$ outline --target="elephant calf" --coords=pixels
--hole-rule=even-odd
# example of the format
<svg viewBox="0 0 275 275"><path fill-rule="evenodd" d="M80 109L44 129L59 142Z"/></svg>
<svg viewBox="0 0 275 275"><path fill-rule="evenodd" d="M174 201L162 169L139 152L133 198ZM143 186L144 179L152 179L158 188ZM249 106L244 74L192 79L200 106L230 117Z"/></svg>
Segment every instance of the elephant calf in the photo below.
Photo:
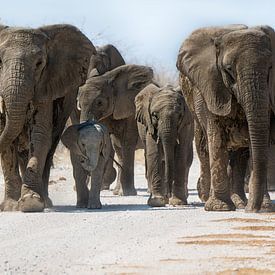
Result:
<svg viewBox="0 0 275 275"><path fill-rule="evenodd" d="M83 170L82 174L86 176L91 175L91 185L90 192L84 181L76 181L77 201L77 207L94 209L98 209L102 207L100 200L100 191L104 172L108 159L109 161L111 150L111 143L109 133L106 127L101 124L89 121L79 124L70 126L64 133L61 138L64 145L73 153L78 156L76 161L75 159L74 167Z"/></svg>
<svg viewBox="0 0 275 275"><path fill-rule="evenodd" d="M148 201L148 205L155 207L165 206L169 199L169 204L174 205L180 205L187 204L188 191L187 185L189 169L192 163L193 157L193 152L192 143L194 134L193 131L193 121L192 116L186 104L182 95L171 87L160 88L153 84L150 84L141 91L135 98L136 112L139 134L144 144L145 149L146 171L150 192L150 197Z"/></svg>

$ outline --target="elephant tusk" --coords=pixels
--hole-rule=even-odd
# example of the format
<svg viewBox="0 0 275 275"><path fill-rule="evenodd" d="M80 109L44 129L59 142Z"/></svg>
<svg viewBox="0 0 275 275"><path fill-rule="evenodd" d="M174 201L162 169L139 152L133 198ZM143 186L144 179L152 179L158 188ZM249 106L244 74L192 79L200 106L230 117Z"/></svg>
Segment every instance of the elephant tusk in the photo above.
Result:
<svg viewBox="0 0 275 275"><path fill-rule="evenodd" d="M0 98L0 113L3 114L4 112L4 101L1 95Z"/></svg>
<svg viewBox="0 0 275 275"><path fill-rule="evenodd" d="M157 136L157 144L159 144L160 140L159 136L158 138Z"/></svg>
<svg viewBox="0 0 275 275"><path fill-rule="evenodd" d="M180 144L179 139L178 137L176 140L176 141L178 145Z"/></svg>

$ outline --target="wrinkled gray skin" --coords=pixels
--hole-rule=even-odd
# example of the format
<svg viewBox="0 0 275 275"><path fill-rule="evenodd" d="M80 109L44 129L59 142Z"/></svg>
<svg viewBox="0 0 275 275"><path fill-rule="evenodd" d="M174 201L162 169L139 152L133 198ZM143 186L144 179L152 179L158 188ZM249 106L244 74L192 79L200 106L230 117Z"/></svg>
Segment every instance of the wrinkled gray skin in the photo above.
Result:
<svg viewBox="0 0 275 275"><path fill-rule="evenodd" d="M95 53L95 49L90 41L75 27L68 25L53 25L34 29L16 28L0 26L0 78L1 112L1 130L0 143L1 161L5 182L5 197L3 202L0 206L1 210L7 211L20 209L25 212L42 211L45 206L52 205L48 195L48 181L53 155L67 120L75 104L78 89L85 81L91 54ZM19 171L20 165L21 175Z"/></svg>
<svg viewBox="0 0 275 275"><path fill-rule="evenodd" d="M199 190L206 199L205 209L209 211L222 211L235 210L235 206L231 200L231 196L238 197L237 201L242 201L241 194L230 194L229 178L227 172L230 150L235 151L250 146L253 170L249 185L249 199L246 207L247 211L259 211L262 207L269 211L271 205L268 194L265 190L267 178L267 152L269 137L271 109L274 105L273 81L274 77L274 30L268 27L262 27L248 28L242 25L235 25L221 28L205 28L195 31L185 40L180 49L177 63L177 67L180 72L180 83L187 103L195 118L195 140L201 167ZM209 185L211 189L209 195Z"/></svg>
<svg viewBox="0 0 275 275"><path fill-rule="evenodd" d="M108 44L101 47L96 47L97 53L91 56L89 68L88 77L90 77L104 74L106 72L125 64L124 60L117 48L110 44ZM113 166L113 161L110 157L104 174L104 178L102 186L102 190L108 190L110 186L116 178L117 175L116 170ZM114 159L114 150L112 145L111 155ZM104 121L101 122L104 124Z"/></svg>
<svg viewBox="0 0 275 275"><path fill-rule="evenodd" d="M118 190L113 191L123 195L136 195L136 191L134 185L134 155L138 140L138 135L137 124L135 120L135 111L134 98L142 89L152 81L153 73L150 67L134 65L124 65L96 77L89 77L84 85L80 89L80 93L79 102L81 110L81 121L95 118L96 120L103 121L107 127L111 135L111 139L121 167L118 167Z"/></svg>
<svg viewBox="0 0 275 275"><path fill-rule="evenodd" d="M84 173L91 176L91 186L89 192L85 182L81 182L77 181L76 187L77 197L77 207L93 209L98 209L102 207L100 200L100 193L104 172L111 153L111 143L109 133L106 127L101 124L92 122L87 122L83 124L73 125L67 128L61 139L64 145L76 155Z"/></svg>
<svg viewBox="0 0 275 275"><path fill-rule="evenodd" d="M136 118L138 122L138 126L139 134L144 144L147 173L147 177L150 189L150 197L148 201L148 205L155 207L165 206L168 202L172 205L182 205L187 204L188 191L187 186L189 169L192 163L193 157L193 148L192 144L194 133L193 118L186 104L182 95L169 86L160 88L153 84L149 84L135 97L136 113Z"/></svg>

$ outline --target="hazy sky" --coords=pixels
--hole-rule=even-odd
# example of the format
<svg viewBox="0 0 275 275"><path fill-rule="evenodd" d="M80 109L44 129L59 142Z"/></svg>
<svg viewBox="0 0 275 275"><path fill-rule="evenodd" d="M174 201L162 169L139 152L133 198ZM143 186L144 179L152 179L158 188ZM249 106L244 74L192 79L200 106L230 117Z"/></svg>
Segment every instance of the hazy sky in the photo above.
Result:
<svg viewBox="0 0 275 275"><path fill-rule="evenodd" d="M275 1L269 0L173 0L76 0L1 0L1 7L0 16L2 24L35 27L46 24L65 23L73 24L79 27L92 41L96 45L112 43L118 47L127 61L165 67L169 70L175 70L176 56L181 43L190 32L198 27L236 23L242 23L250 25L269 25L275 27Z"/></svg>

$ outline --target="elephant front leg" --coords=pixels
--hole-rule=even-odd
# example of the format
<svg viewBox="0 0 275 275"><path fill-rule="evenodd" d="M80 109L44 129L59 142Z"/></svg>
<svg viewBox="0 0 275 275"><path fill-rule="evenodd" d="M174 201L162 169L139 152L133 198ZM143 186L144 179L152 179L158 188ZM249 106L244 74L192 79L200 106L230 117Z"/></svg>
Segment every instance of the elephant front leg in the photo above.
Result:
<svg viewBox="0 0 275 275"><path fill-rule="evenodd" d="M236 208L240 209L244 209L247 203L247 199L245 193L244 188L246 172L249 158L249 149L247 148L241 148L236 151L231 153L230 156L230 161L229 161L232 172L230 176L232 181L232 191L231 198Z"/></svg>
<svg viewBox="0 0 275 275"><path fill-rule="evenodd" d="M5 184L5 193L4 200L0 205L0 210L3 211L14 211L18 210L18 200L20 197L22 182L21 178L19 174L18 159L17 152L14 144L1 153L1 161Z"/></svg>
<svg viewBox="0 0 275 275"><path fill-rule="evenodd" d="M229 159L227 150L222 129L219 127L215 121L210 121L207 131L208 137L209 154L210 160L211 184L210 196L205 205L205 211L228 211L235 210L235 207L230 197L229 179L227 172L228 161Z"/></svg>
<svg viewBox="0 0 275 275"><path fill-rule="evenodd" d="M52 131L52 104L47 104L46 103L39 105L35 106L36 111L34 112L32 124L30 125L31 129L30 140L30 158L28 162L23 181L21 192L21 197L19 203L20 210L24 212L39 212L44 210L45 204L44 206L43 191L42 176L47 155L49 151L51 145L52 137L51 135Z"/></svg>
<svg viewBox="0 0 275 275"><path fill-rule="evenodd" d="M152 137L149 133L147 133L146 142L146 152L147 174L147 180L149 184L150 188L150 196L147 203L149 206L156 207L160 207L165 206L168 202L168 198L167 189L164 185L164 182L161 177L161 173L162 155L159 154L159 146Z"/></svg>
<svg viewBox="0 0 275 275"><path fill-rule="evenodd" d="M89 205L88 204L89 193L87 185L88 171L84 170L77 156L71 152L70 151L71 164L72 162L73 170L73 176L75 180L76 191L77 195L77 200L76 207L81 208L85 208Z"/></svg>
<svg viewBox="0 0 275 275"><path fill-rule="evenodd" d="M202 202L206 202L208 200L210 191L211 179L210 170L209 157L207 139L204 134L202 129L198 122L195 119L195 141L196 149L200 163L200 175L198 179L197 184L198 195Z"/></svg>
<svg viewBox="0 0 275 275"><path fill-rule="evenodd" d="M100 199L100 193L103 177L104 172L105 160L101 157L100 157L96 168L91 174L91 188L89 194L88 208L91 209L101 209L102 207L102 205Z"/></svg>
<svg viewBox="0 0 275 275"><path fill-rule="evenodd" d="M103 178L103 182L101 188L103 190L109 190L111 184L115 181L117 174L116 170L113 166L113 161L115 152L114 151L113 146L111 146L111 152L109 160L107 162L106 167Z"/></svg>

